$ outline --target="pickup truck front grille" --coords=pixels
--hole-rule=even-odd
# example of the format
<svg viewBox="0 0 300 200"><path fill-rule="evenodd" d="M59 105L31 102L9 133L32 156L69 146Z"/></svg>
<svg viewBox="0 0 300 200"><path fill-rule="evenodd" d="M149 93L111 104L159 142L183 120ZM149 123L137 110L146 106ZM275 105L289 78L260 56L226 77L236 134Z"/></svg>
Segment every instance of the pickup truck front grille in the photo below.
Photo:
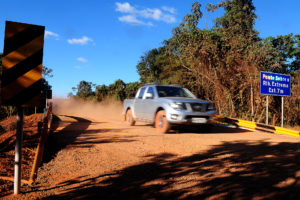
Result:
<svg viewBox="0 0 300 200"><path fill-rule="evenodd" d="M202 103L190 103L190 105L193 111L198 112L206 112L207 108L207 105Z"/></svg>
<svg viewBox="0 0 300 200"><path fill-rule="evenodd" d="M190 120L193 118L204 118L208 120L210 117L208 116L204 116L200 115L200 116L191 115L187 115L185 118L185 119Z"/></svg>

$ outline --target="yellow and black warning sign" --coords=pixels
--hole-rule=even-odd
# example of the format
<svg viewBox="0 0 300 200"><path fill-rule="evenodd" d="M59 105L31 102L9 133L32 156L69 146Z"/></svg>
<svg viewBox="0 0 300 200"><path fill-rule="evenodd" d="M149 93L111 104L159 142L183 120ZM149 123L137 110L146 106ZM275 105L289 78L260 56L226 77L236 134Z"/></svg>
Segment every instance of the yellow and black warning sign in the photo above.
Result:
<svg viewBox="0 0 300 200"><path fill-rule="evenodd" d="M4 48L2 62L1 88L0 99L0 103L3 105L16 105L28 107L35 106L39 106L42 87L42 69L43 51L45 26L42 26L6 21L5 33Z"/></svg>

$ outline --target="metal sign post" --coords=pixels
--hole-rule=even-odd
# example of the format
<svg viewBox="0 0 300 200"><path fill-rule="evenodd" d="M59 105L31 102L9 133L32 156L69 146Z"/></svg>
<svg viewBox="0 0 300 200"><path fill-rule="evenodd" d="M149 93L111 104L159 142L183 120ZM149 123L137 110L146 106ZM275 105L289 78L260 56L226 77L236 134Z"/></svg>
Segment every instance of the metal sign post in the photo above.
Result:
<svg viewBox="0 0 300 200"><path fill-rule="evenodd" d="M267 100L266 105L267 103L266 108L266 123L268 126L269 122L269 115L268 117L269 111L269 98L267 97L269 97L267 94L266 99L267 99L266 102Z"/></svg>
<svg viewBox="0 0 300 200"><path fill-rule="evenodd" d="M281 127L283 127L283 117L284 113L283 115L284 107L284 100L282 95L281 100L281 105L282 103L281 108Z"/></svg>
<svg viewBox="0 0 300 200"><path fill-rule="evenodd" d="M22 150L23 132L23 108L19 106L18 105L17 112L18 112L17 117L17 124L16 137L15 154L14 173L14 194L18 194L20 193L21 177L21 172L22 154Z"/></svg>
<svg viewBox="0 0 300 200"><path fill-rule="evenodd" d="M290 96L291 94L291 76L289 75L275 73L265 72L261 72L260 75L260 94L265 95L267 95L266 98L266 124L268 124L268 95L278 96L281 96L281 105L281 127L283 127L283 107L284 109L283 100L283 96Z"/></svg>

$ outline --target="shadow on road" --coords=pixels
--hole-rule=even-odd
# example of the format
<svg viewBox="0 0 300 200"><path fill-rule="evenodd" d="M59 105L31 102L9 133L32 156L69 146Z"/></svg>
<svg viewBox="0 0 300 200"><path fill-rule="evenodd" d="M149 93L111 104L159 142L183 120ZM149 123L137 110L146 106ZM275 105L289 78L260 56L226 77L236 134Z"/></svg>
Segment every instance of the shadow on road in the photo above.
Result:
<svg viewBox="0 0 300 200"><path fill-rule="evenodd" d="M180 133L203 133L208 134L213 133L211 134L216 134L221 133L219 134L227 133L231 133L229 134L236 133L242 133L246 132L248 133L252 131L248 130L244 130L244 129L230 127L217 124L214 124L210 125L211 124L207 125L191 126L176 127L178 128L175 127L175 131L177 131Z"/></svg>
<svg viewBox="0 0 300 200"><path fill-rule="evenodd" d="M165 134L176 134L195 133L195 134L199 133L199 134L203 133L208 134L213 133L211 134L216 134L220 133L221 134L228 133L232 134L233 133L241 133L246 132L248 133L252 131L250 130L246 130L238 128L230 127L224 125L216 124L205 124L203 125L172 125L172 126L171 130L167 133ZM134 126L139 127L152 127L155 129L153 125L154 124L139 124Z"/></svg>
<svg viewBox="0 0 300 200"><path fill-rule="evenodd" d="M114 131L119 132L126 130L124 129L95 129L87 130L90 125L104 123L102 122L93 122L89 120L80 117L70 116L64 116L70 118L77 120L75 121L62 121L59 117L55 116L54 118L53 133L50 134L47 143L43 161L45 163L47 163L53 159L60 150L67 148L91 148L93 145L103 143L109 143L118 142L116 143L125 142L132 142L136 140L133 140L134 136L122 136L122 138L116 136L116 137L103 138L99 136L99 133L114 132ZM67 123L68 125L61 130L55 131L60 126Z"/></svg>
<svg viewBox="0 0 300 200"><path fill-rule="evenodd" d="M69 185L67 190L66 188L61 194L51 196L44 199L158 199L251 199L255 198L260 199L300 199L300 147L298 143L270 143L266 141L259 141L257 142L225 142L210 149L210 150L189 156L181 157L167 153L147 156L148 161L144 163L131 166L111 174L99 174L99 176L92 178L86 178L82 177L62 183L58 187Z"/></svg>
<svg viewBox="0 0 300 200"><path fill-rule="evenodd" d="M55 131L60 125L62 123L66 123L61 120L58 116L54 115L53 122L54 124L52 129L54 132L50 134L47 140L46 149L44 156L43 162L46 163L53 159L56 154L62 149L63 149L68 145L74 142L78 136L82 134L89 126L92 122L89 120L83 118L72 116L65 116L71 118L76 120L77 121L73 121L68 125L61 130L59 131Z"/></svg>

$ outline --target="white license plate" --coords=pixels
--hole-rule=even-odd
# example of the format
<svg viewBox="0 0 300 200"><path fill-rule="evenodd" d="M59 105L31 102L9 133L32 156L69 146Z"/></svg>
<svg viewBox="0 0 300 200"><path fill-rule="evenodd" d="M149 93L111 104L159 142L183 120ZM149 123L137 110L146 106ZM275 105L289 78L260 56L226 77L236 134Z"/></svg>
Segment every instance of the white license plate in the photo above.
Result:
<svg viewBox="0 0 300 200"><path fill-rule="evenodd" d="M205 118L192 118L192 123L206 123L207 121L207 119Z"/></svg>

